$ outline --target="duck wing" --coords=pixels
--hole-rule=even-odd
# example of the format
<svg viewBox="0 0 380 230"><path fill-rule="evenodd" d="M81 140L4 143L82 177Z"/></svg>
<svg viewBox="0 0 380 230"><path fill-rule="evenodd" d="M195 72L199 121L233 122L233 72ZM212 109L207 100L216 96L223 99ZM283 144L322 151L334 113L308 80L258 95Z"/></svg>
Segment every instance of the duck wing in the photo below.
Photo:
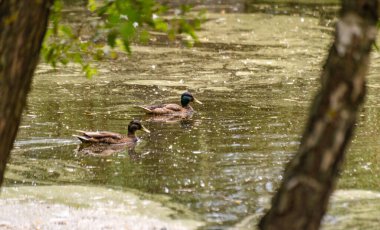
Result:
<svg viewBox="0 0 380 230"><path fill-rule="evenodd" d="M182 108L180 105L174 104L163 104L161 105L141 106L138 107L145 109L147 113L158 114L165 114L179 112L183 109Z"/></svg>
<svg viewBox="0 0 380 230"><path fill-rule="evenodd" d="M107 138L120 139L124 137L121 134L107 131L102 131L90 132L78 130L78 132L82 134L82 136L89 138L99 139L103 138Z"/></svg>
<svg viewBox="0 0 380 230"><path fill-rule="evenodd" d="M166 104L165 107L165 109L172 110L170 111L176 112L180 112L182 110L182 106L181 106L177 104Z"/></svg>

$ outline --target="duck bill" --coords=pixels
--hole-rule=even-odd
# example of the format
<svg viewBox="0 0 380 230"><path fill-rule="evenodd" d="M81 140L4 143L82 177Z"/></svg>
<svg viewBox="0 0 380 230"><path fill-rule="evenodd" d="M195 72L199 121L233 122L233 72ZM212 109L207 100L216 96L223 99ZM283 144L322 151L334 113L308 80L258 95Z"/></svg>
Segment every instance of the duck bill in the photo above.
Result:
<svg viewBox="0 0 380 230"><path fill-rule="evenodd" d="M203 103L195 98L194 97L194 102L198 103L199 104L203 104Z"/></svg>
<svg viewBox="0 0 380 230"><path fill-rule="evenodd" d="M150 133L150 129L149 131L146 127L142 126L142 130L148 133Z"/></svg>

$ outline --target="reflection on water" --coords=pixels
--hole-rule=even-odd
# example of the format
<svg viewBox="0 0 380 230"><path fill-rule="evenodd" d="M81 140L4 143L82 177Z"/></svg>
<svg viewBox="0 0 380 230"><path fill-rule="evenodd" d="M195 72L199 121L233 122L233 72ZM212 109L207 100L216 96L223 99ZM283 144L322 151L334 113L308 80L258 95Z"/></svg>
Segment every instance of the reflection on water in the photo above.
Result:
<svg viewBox="0 0 380 230"><path fill-rule="evenodd" d="M54 71L43 64L39 66L22 124L7 172L6 184L25 184L29 185L60 184L102 185L106 187L131 188L154 194L168 194L174 201L184 204L203 216L209 226L229 227L237 223L250 214L262 212L264 205L263 198L272 195L282 177L282 169L296 149L308 110L309 101L318 86L319 70L331 38L330 25L320 24L320 14L295 15L289 14L268 14L261 11L253 14L210 14L210 20L199 33L200 44L192 48L134 46L132 57L100 63L100 75L89 81L80 76L80 69L72 66ZM380 132L378 128L380 98L374 93L380 83L379 76L371 73L368 101L360 119L356 138L353 142L339 186L343 188L380 189L377 178L380 173L378 136ZM108 156L101 157L77 152L79 142L71 137L75 130L108 130L124 134L131 119L141 119L152 133L141 135L141 142L133 149L105 149ZM187 89L192 92L205 104L193 106L197 113L188 120L161 120L157 117L146 116L136 105L177 102L180 94ZM380 69L379 54L374 54L373 71ZM313 13L314 8L307 8Z"/></svg>
<svg viewBox="0 0 380 230"><path fill-rule="evenodd" d="M103 157L108 156L119 153L127 152L131 154L135 154L135 150L134 150L136 143L129 143L127 144L82 144L78 145L78 147L75 151L75 153L79 155L79 154L95 156L101 156Z"/></svg>

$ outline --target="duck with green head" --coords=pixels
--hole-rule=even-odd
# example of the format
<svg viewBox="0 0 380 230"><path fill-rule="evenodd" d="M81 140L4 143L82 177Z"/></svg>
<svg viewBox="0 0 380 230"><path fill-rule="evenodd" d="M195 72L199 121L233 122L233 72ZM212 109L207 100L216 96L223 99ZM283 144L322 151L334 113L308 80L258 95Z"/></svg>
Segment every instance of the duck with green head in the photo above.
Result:
<svg viewBox="0 0 380 230"><path fill-rule="evenodd" d="M122 135L122 134L106 131L100 131L92 132L82 131L78 130L78 132L82 135L73 135L73 136L78 138L82 143L93 144L118 144L131 143L135 143L139 140L135 134L136 130L142 130L148 133L150 133L150 131L143 126L140 121L131 121L128 126L128 132L126 136Z"/></svg>
<svg viewBox="0 0 380 230"><path fill-rule="evenodd" d="M190 106L190 102L195 102L199 104L203 104L202 103L194 97L190 92L186 92L181 95L181 105L175 104L163 104L159 105L139 106L139 107L143 108L148 114L163 115L186 115L191 114L195 110Z"/></svg>

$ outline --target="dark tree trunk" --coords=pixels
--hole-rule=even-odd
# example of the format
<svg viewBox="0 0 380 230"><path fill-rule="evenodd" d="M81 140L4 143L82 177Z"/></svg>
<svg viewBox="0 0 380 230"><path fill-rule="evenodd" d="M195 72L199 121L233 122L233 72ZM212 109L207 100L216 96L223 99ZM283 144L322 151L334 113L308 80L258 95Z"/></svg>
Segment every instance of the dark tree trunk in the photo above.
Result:
<svg viewBox="0 0 380 230"><path fill-rule="evenodd" d="M46 31L50 8L53 0L0 0L0 185L2 184L6 164L16 136L23 109L25 106L27 95L30 89L33 74L39 59L40 48Z"/></svg>
<svg viewBox="0 0 380 230"><path fill-rule="evenodd" d="M283 181L272 201L272 207L261 220L259 224L260 229L305 229L310 230L319 229L321 220L327 209L329 198L332 192L343 161L346 148L352 137L357 115L364 98L366 89L365 78L369 63L369 55L376 37L377 30L376 26L378 14L378 0L347 0L342 2L341 17L336 26L335 40L331 48L322 73L322 86L315 98L311 110L308 123L304 132L298 152L286 168Z"/></svg>

